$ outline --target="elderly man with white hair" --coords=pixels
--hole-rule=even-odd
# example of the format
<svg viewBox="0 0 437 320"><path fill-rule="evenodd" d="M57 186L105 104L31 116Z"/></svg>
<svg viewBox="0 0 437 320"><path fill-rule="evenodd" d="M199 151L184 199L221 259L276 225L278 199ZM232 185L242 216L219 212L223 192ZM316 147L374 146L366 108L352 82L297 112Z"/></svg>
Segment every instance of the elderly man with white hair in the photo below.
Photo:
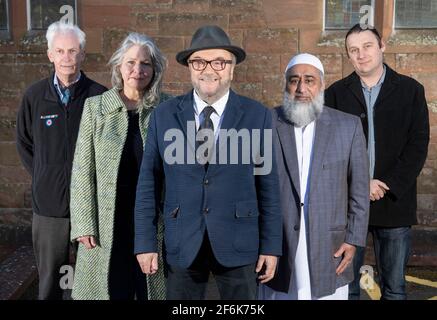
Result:
<svg viewBox="0 0 437 320"><path fill-rule="evenodd" d="M281 190L281 210L283 218L283 255L279 258L277 275L269 282L259 287L259 299L279 300L348 299L348 284L353 280L352 261L355 251L355 247L364 245L366 239L369 207L368 196L368 164L366 153L365 140L359 118L324 106L324 69L320 60L315 56L304 53L292 58L285 71L286 84L283 105L273 110L273 122L275 129L273 133Z"/></svg>
<svg viewBox="0 0 437 320"><path fill-rule="evenodd" d="M49 25L46 35L48 47L48 58L54 66L54 72L48 77L33 84L25 91L17 117L17 148L23 164L32 177L32 203L33 211L32 232L33 244L39 276L39 299L62 299L64 290L60 287L61 267L69 264L70 234L70 223L69 194L72 163L84 102L86 98L104 93L106 88L88 78L79 68L85 57L85 34L77 26L59 22Z"/></svg>

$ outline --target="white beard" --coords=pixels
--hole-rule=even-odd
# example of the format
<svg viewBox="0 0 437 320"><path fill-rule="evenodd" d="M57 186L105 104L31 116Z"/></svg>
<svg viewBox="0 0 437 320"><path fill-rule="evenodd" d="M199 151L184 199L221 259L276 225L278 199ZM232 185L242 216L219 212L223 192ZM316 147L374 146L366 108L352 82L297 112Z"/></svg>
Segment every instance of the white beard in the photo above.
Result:
<svg viewBox="0 0 437 320"><path fill-rule="evenodd" d="M307 125L313 121L317 119L322 112L324 104L324 92L322 91L310 102L298 102L287 92L284 93L284 97L282 107L286 119L293 123L296 127L302 127Z"/></svg>

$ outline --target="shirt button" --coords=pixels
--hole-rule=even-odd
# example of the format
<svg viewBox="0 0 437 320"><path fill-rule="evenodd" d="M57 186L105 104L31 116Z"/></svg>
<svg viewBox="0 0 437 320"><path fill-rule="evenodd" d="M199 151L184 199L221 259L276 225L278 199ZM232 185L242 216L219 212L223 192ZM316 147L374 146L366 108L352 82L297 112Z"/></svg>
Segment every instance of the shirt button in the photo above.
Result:
<svg viewBox="0 0 437 320"><path fill-rule="evenodd" d="M205 208L204 211L205 214L208 214L209 212L209 208Z"/></svg>
<svg viewBox="0 0 437 320"><path fill-rule="evenodd" d="M297 231L301 228L297 225L295 225L294 228L295 231Z"/></svg>
<svg viewBox="0 0 437 320"><path fill-rule="evenodd" d="M208 185L209 184L209 180L207 178L204 182L205 185Z"/></svg>
<svg viewBox="0 0 437 320"><path fill-rule="evenodd" d="M303 207L304 207L304 203L300 203L300 206Z"/></svg>

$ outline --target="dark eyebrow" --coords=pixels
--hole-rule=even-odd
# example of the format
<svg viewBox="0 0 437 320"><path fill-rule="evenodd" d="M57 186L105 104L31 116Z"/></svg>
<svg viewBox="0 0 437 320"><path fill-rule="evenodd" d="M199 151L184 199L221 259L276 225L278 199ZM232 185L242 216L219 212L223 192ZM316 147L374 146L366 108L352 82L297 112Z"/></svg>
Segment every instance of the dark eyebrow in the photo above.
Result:
<svg viewBox="0 0 437 320"><path fill-rule="evenodd" d="M316 78L315 76L311 75L303 75L304 78ZM292 78L300 78L300 76L298 75L291 75L289 76L290 80Z"/></svg>
<svg viewBox="0 0 437 320"><path fill-rule="evenodd" d="M217 57L210 60L197 56L195 56L191 59L194 60L203 60L207 61L222 60L230 60L232 59L227 59L223 57L219 56L221 57Z"/></svg>

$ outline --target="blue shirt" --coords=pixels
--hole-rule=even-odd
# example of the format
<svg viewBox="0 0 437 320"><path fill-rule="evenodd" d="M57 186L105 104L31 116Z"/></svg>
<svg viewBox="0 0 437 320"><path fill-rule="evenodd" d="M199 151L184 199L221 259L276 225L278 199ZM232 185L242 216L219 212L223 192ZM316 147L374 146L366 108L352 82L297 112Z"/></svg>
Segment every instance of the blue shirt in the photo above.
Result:
<svg viewBox="0 0 437 320"><path fill-rule="evenodd" d="M370 88L362 81L361 82L364 97L367 109L368 123L368 147L367 145L369 160L369 170L370 178L373 179L375 163L375 144L374 121L374 106L381 89L383 83L385 78L386 72L386 68L384 64L383 69L383 73L380 78L376 85Z"/></svg>
<svg viewBox="0 0 437 320"><path fill-rule="evenodd" d="M55 72L53 83L56 89L61 101L62 101L64 97L64 93L66 88L62 87L62 86L59 82L58 78L57 77ZM71 84L75 84L76 83L80 80L81 76L81 72L79 72L79 74L75 81Z"/></svg>

